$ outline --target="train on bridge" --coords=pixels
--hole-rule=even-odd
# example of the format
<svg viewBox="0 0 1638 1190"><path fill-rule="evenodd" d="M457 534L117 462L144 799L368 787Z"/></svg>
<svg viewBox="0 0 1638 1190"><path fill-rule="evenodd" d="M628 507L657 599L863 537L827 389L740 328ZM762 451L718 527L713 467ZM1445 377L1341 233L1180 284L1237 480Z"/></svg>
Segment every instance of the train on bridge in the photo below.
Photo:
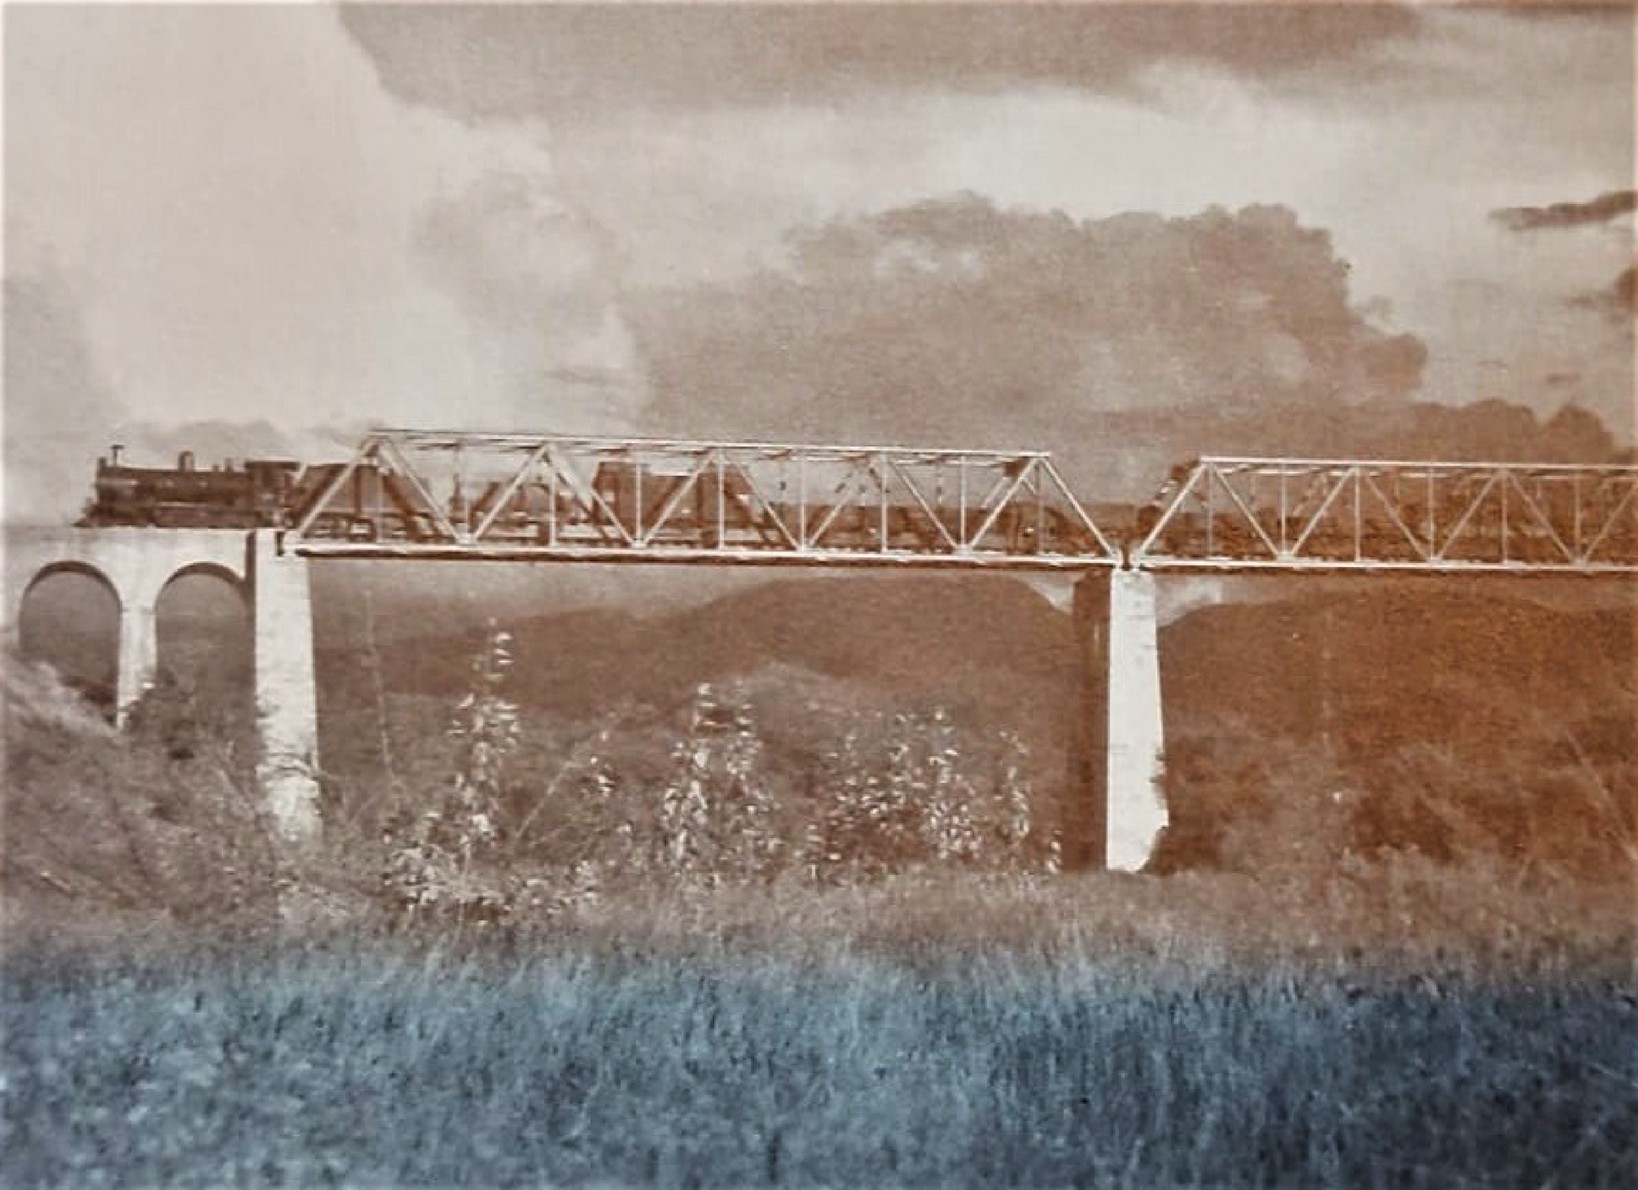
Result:
<svg viewBox="0 0 1638 1190"><path fill-rule="evenodd" d="M725 555L845 562L878 558L1063 565L1094 562L1226 569L1396 567L1447 569L1524 567L1582 571L1638 570L1638 466L1205 458L1180 464L1147 504L1081 506L1044 454L456 434L379 430L344 464L258 458L201 469L185 451L172 467L131 467L117 449L97 463L94 492L80 525L285 530L311 552L420 553L449 549L531 555L719 558Z"/></svg>
<svg viewBox="0 0 1638 1190"><path fill-rule="evenodd" d="M702 549L781 547L797 525L819 528L825 550L911 553L929 551L958 540L989 511L979 505L964 507L906 489L885 500L863 492L815 500L762 492L748 469L737 467L703 482L697 472L633 458L602 458L583 481L518 484L501 478L453 483L447 498L434 497L414 472L378 461L308 464L282 459L251 459L200 468L191 452L182 452L174 467L132 467L117 446L97 462L93 497L83 508L80 527L140 526L160 528L300 529L304 541L431 545L448 541L450 526L471 533L481 526L483 542L497 546L618 546L649 525L645 543ZM1093 553L1101 547L1093 531L1055 504L1038 500L1007 503L987 519L986 541L1013 555Z"/></svg>

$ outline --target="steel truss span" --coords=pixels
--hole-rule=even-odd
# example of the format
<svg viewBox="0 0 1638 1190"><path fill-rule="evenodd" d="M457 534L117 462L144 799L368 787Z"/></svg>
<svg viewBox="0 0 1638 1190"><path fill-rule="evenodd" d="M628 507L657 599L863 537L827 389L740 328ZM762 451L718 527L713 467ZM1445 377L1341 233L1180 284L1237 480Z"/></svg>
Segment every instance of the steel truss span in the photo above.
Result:
<svg viewBox="0 0 1638 1190"><path fill-rule="evenodd" d="M348 463L336 467L291 514L281 547L288 552L316 556L836 565L852 563L1029 569L1067 569L1119 565L1120 553L1093 522L1045 453L686 441L603 437L382 430L368 433Z"/></svg>
<svg viewBox="0 0 1638 1190"><path fill-rule="evenodd" d="M1139 541L1128 559L1132 566L1154 570L1392 571L1611 574L1638 574L1638 466L1618 466L1210 457L1179 468L1139 519Z"/></svg>

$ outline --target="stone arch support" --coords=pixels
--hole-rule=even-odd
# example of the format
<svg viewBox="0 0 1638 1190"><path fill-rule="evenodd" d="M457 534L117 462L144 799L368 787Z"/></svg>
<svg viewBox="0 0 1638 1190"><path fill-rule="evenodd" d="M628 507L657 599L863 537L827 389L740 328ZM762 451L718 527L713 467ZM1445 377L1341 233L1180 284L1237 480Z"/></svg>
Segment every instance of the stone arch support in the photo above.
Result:
<svg viewBox="0 0 1638 1190"><path fill-rule="evenodd" d="M233 530L163 530L134 527L86 529L7 529L5 533L5 625L15 626L24 593L41 573L54 568L75 568L92 571L107 579L122 604L153 607L161 591L174 576L194 570L209 570L244 584L249 579L247 534Z"/></svg>
<svg viewBox="0 0 1638 1190"><path fill-rule="evenodd" d="M116 712L120 721L156 678L158 658L155 612L161 592L176 576L207 571L235 582L250 602L253 628L256 695L261 752L259 782L269 810L282 835L295 842L312 837L318 829L317 718L310 589L307 559L280 554L272 530L156 530L148 527L42 529L12 528L5 531L3 624L14 630L27 589L42 575L58 568L85 571L106 580L121 608Z"/></svg>
<svg viewBox="0 0 1638 1190"><path fill-rule="evenodd" d="M250 576L246 533L230 530L169 530L161 532L143 528L49 529L7 529L4 574L5 600L3 619L7 629L15 630L26 593L41 576L65 569L90 574L105 581L118 599L120 612L116 715L120 723L156 678L158 661L155 611L161 590L178 574L206 570L233 579L243 590Z"/></svg>

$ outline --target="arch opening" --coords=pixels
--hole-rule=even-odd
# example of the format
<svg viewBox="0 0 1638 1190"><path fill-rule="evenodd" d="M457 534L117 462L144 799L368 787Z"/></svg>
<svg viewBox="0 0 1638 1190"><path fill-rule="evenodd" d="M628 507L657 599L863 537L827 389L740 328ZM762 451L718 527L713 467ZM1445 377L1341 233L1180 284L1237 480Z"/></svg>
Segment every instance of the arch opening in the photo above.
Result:
<svg viewBox="0 0 1638 1190"><path fill-rule="evenodd" d="M196 743L202 732L226 741L246 731L252 720L254 660L252 616L243 584L233 572L212 562L180 568L162 587L155 603L155 633L158 661L154 688L145 700L149 720L157 715L170 721L172 729L183 728Z"/></svg>
<svg viewBox="0 0 1638 1190"><path fill-rule="evenodd" d="M66 683L111 721L115 715L119 662L121 599L111 580L97 568L77 561L50 564L35 575L21 596L17 619L17 648L23 659L50 664Z"/></svg>

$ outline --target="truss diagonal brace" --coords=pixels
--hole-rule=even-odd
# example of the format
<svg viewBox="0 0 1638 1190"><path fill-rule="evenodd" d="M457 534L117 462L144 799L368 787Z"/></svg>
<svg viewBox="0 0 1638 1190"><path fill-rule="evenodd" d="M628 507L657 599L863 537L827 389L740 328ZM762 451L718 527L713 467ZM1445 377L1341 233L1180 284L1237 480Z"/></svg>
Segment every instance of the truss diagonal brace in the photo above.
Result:
<svg viewBox="0 0 1638 1190"><path fill-rule="evenodd" d="M421 478L408 463L395 440L391 438L383 438L381 444L384 451L423 504L423 509L432 520L436 528L451 540L459 542L470 541L470 535L456 528L428 490Z"/></svg>
<svg viewBox="0 0 1638 1190"><path fill-rule="evenodd" d="M482 540L504 508L521 487L530 472L545 458L548 448L548 443L543 443L532 451L524 462L511 477L473 531L473 538Z"/></svg>

